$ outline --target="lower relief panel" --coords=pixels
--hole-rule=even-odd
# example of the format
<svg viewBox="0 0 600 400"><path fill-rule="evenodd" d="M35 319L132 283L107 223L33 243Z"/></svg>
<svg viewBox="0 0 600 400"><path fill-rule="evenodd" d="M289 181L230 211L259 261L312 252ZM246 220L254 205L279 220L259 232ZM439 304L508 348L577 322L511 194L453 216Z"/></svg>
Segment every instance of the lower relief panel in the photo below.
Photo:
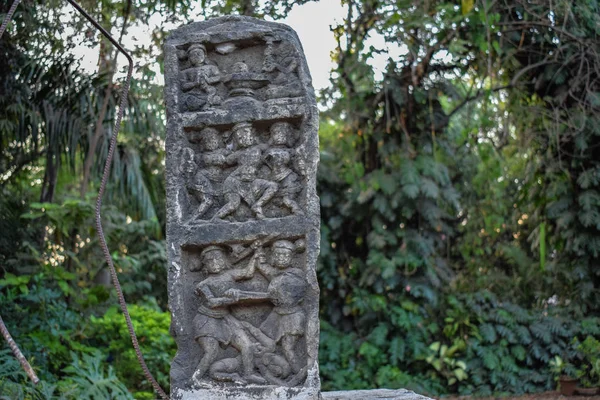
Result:
<svg viewBox="0 0 600 400"><path fill-rule="evenodd" d="M307 305L304 299L318 296L307 282L305 238L301 237L280 237L266 236L253 241L243 242L232 242L182 248L183 274L181 278L183 284L185 317L188 322L188 334L178 339L179 351L177 358L188 361L173 372L174 384L191 390L220 385L223 389L250 385L267 386L302 387L307 378L308 364L306 336L307 328Z"/></svg>

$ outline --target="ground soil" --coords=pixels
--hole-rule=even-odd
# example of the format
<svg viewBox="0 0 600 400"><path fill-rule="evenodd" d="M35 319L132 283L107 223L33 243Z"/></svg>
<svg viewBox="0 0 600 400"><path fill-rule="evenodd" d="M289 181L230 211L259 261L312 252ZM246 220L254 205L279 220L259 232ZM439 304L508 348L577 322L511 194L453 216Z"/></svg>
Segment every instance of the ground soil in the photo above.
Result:
<svg viewBox="0 0 600 400"><path fill-rule="evenodd" d="M469 396L451 397L445 397L441 400L600 400L600 395L588 396L577 395L571 396L564 396L559 393L560 392L553 391L549 392L539 393L519 396L499 397L474 398Z"/></svg>

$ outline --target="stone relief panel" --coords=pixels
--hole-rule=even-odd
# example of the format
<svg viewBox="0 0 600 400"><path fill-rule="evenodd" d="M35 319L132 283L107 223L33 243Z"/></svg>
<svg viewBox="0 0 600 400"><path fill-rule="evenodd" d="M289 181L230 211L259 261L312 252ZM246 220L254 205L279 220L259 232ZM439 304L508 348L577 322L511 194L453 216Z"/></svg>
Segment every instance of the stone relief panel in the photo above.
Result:
<svg viewBox="0 0 600 400"><path fill-rule="evenodd" d="M310 290L306 278L304 254L306 244L303 238L282 238L271 236L244 243L228 243L187 249L186 261L188 289L186 301L189 305L189 318L192 322L192 331L199 357L189 381L190 386L200 386L215 381L226 383L294 386L305 380L308 366L305 348L306 316L304 300Z"/></svg>
<svg viewBox="0 0 600 400"><path fill-rule="evenodd" d="M171 367L171 397L177 400L242 398L283 400L295 397L318 400L320 387L317 359L319 332L318 306L319 292L316 276L316 262L319 250L319 202L316 192L316 176L318 161L318 113L306 63L296 34L286 25L235 16L186 25L174 31L165 44L165 97L167 105L167 237L169 268L169 305L172 315L171 331L179 349Z"/></svg>
<svg viewBox="0 0 600 400"><path fill-rule="evenodd" d="M181 164L180 168L188 198L187 219L188 223L231 221L245 221L251 219L278 218L290 215L303 215L301 192L305 182L304 155L295 145L298 135L294 122L277 121L262 124L243 122L237 123L230 127L207 127L200 129L193 129L186 132L189 145L182 149Z"/></svg>
<svg viewBox="0 0 600 400"><path fill-rule="evenodd" d="M180 104L180 111L185 112L209 112L221 109L233 109L237 107L259 107L265 104L287 104L304 102L305 89L300 78L301 61L298 51L291 43L284 41L274 32L267 31L253 37L221 43L212 43L210 35L198 35L193 41L177 46L180 72L179 81L180 96L183 100Z"/></svg>

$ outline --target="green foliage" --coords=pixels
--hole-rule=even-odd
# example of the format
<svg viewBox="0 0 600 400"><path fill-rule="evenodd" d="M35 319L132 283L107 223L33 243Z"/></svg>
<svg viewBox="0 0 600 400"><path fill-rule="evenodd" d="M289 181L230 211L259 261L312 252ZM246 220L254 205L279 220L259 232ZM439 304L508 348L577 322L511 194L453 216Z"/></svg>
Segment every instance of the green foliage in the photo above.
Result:
<svg viewBox="0 0 600 400"><path fill-rule="evenodd" d="M579 376L581 384L585 387L596 387L600 386L600 341L589 334L581 343L577 338L574 339L576 348L581 355L582 359L581 367L579 371Z"/></svg>
<svg viewBox="0 0 600 400"><path fill-rule="evenodd" d="M103 356L100 352L96 352L94 356L84 354L81 360L74 356L71 364L63 370L67 373L66 386L74 388L77 392L77 398L89 400L96 399L133 399L126 387L117 377L110 365L105 373L103 363Z"/></svg>
<svg viewBox="0 0 600 400"><path fill-rule="evenodd" d="M103 356L98 350L92 354L83 354L81 359L72 353L71 364L64 369L64 379L53 384L42 381L37 385L33 386L15 358L9 350L1 350L0 355L0 398L14 400L67 400L84 399L89 400L134 399L125 386L116 377L110 365L107 369L103 365Z"/></svg>
<svg viewBox="0 0 600 400"><path fill-rule="evenodd" d="M117 376L128 388L138 391L143 390L152 391L139 366L122 313L117 306L111 306L102 317L98 318L91 316L90 324L85 333L89 342L97 347L104 347L103 351L114 364ZM162 311L155 305L133 305L128 308L146 363L159 383L164 388L168 388L170 363L175 354L175 343L169 333L170 317L169 313Z"/></svg>

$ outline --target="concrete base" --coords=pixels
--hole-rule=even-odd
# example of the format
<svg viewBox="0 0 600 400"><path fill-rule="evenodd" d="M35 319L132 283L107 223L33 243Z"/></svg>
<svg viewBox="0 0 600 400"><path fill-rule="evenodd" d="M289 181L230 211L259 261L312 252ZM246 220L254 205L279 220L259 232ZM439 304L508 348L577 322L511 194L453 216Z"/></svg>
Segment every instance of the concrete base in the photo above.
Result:
<svg viewBox="0 0 600 400"><path fill-rule="evenodd" d="M405 389L392 390L390 389L374 389L372 390L356 390L342 391L322 392L322 396L323 400L433 400L429 398L421 395Z"/></svg>

